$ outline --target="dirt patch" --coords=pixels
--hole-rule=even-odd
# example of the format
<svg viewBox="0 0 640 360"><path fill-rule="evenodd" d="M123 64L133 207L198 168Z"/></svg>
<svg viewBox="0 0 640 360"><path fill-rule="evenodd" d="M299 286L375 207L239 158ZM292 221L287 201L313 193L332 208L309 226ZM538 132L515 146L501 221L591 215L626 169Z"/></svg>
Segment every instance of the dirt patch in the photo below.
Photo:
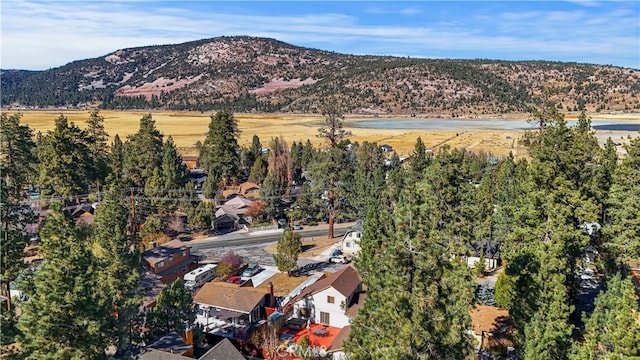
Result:
<svg viewBox="0 0 640 360"><path fill-rule="evenodd" d="M303 252L298 256L301 258L310 258L321 255L325 251L337 242L340 238L316 237L311 237L307 238L301 238ZM268 253L273 254L277 253L277 243L273 243L263 249Z"/></svg>

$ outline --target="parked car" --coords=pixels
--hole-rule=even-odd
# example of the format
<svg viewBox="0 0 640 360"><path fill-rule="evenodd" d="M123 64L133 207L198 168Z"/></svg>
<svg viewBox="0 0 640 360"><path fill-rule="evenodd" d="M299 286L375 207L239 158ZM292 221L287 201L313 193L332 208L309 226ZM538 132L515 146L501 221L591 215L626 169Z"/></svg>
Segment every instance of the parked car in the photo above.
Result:
<svg viewBox="0 0 640 360"><path fill-rule="evenodd" d="M225 281L228 283L238 284L242 283L242 280L240 276L231 276Z"/></svg>
<svg viewBox="0 0 640 360"><path fill-rule="evenodd" d="M293 229L296 230L301 230L302 228L302 226L297 222L296 221L293 225Z"/></svg>
<svg viewBox="0 0 640 360"><path fill-rule="evenodd" d="M342 255L336 255L338 256L334 256L329 259L329 262L334 263L338 263L345 264L349 262L350 261L346 256Z"/></svg>
<svg viewBox="0 0 640 360"><path fill-rule="evenodd" d="M255 275L261 271L263 269L256 263L252 263L250 264L249 264L242 274L242 277L250 277Z"/></svg>
<svg viewBox="0 0 640 360"><path fill-rule="evenodd" d="M331 252L330 257L335 257L342 254L342 251L339 249L335 249Z"/></svg>

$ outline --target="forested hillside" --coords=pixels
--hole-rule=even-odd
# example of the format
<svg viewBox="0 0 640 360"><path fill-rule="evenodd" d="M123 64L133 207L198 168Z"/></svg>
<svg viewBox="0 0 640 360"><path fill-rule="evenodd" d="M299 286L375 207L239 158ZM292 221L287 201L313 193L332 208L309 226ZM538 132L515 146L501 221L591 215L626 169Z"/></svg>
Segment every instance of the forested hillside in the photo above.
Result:
<svg viewBox="0 0 640 360"><path fill-rule="evenodd" d="M632 111L640 109L640 71L610 66L539 61L514 62L487 60L437 60L374 56L355 56L293 46L273 39L245 37L219 37L180 44L122 49L98 58L76 61L60 67L42 71L2 70L2 107L83 107L89 105L110 109L161 109L206 111L223 108L244 112L319 112L322 99L331 96L340 97L345 113L380 114L419 114L442 115L448 117L527 112L547 88L552 99L562 111Z"/></svg>

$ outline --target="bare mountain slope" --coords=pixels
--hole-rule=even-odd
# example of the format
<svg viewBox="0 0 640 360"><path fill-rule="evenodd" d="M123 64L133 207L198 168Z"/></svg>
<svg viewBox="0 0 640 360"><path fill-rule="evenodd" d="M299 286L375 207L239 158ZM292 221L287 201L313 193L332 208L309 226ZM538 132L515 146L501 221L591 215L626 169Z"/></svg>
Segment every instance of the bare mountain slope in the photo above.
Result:
<svg viewBox="0 0 640 360"><path fill-rule="evenodd" d="M608 66L538 61L516 62L481 60L437 60L371 56L355 56L293 46L276 40L241 36L207 39L180 44L123 49L99 58L76 61L61 67L37 72L2 70L2 105L45 107L100 105L105 108L143 109L208 110L229 106L237 111L317 112L321 104L329 97L339 98L346 112L356 113L435 114L454 116L523 112L540 96L543 88L552 88L556 93L552 98L562 109L598 111L631 111L640 109L640 71Z"/></svg>

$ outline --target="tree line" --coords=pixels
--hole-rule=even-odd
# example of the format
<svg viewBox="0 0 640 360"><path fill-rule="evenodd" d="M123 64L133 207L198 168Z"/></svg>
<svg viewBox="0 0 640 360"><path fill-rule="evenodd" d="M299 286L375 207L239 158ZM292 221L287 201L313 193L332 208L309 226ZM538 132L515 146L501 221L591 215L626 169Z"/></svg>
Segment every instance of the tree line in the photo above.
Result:
<svg viewBox="0 0 640 360"><path fill-rule="evenodd" d="M249 180L261 185L261 197L251 215L258 221L273 221L291 214L310 223L366 219L360 255L355 264L368 291L366 303L354 322L346 348L355 359L465 358L471 355L469 310L474 303L475 284L472 272L461 259L477 243L490 239L500 242L506 271L498 277L494 301L510 311L517 333L517 347L522 358L593 359L617 355L638 356L637 305L628 269L640 260L640 139L635 137L626 147L627 155L621 160L611 139L601 148L590 126L590 119L583 113L576 126L569 127L555 105L548 103L532 114L539 128L524 137L531 156L526 160L503 159L446 147L432 157L419 137L406 166L396 154L387 157L376 143L352 143L342 124L341 104L336 101L322 109L326 120L317 135L327 141L322 149L314 148L310 142L287 144L284 138L272 138L266 152L256 135L249 147L239 147L237 122L231 112L223 109L212 115L208 133L196 146L200 164L208 175L199 192L189 180L174 142L158 131L150 113L141 118L139 131L122 141L116 134L109 145L100 112L91 111L85 130L59 116L52 131L36 135L20 121L20 115L2 113L2 293L8 296L11 283L18 280L27 300L20 305L21 316L16 316L12 301L3 312L3 345L17 341L26 358L101 358L109 345L121 350L138 341L140 322L173 319L164 329L176 328L180 316L187 320L193 315L188 312L167 316L167 308L159 306L159 317L139 318L139 290L137 286L145 240L168 231L176 209L187 213L191 230L209 230L223 188ZM580 270L587 267L583 254L588 244L599 251L595 271L601 275L602 290L591 315L575 311ZM39 232L44 263L27 271L21 255L38 214L27 200L29 189L36 185L49 209ZM62 205L76 203L81 193L102 201L92 226L77 225L62 212ZM299 250L299 239L287 232L276 260L281 268L291 268ZM170 298L187 300L179 288L172 288ZM585 231L585 224L598 224L600 229L590 234ZM136 232L138 222L146 223L141 232Z"/></svg>

